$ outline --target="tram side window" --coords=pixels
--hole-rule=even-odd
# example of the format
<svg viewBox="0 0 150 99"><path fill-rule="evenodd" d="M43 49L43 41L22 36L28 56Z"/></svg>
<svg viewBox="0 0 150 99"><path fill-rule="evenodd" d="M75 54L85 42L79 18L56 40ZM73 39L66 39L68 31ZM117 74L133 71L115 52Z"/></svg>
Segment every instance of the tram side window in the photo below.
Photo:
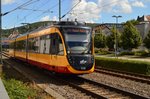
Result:
<svg viewBox="0 0 150 99"><path fill-rule="evenodd" d="M17 41L16 44L16 50L21 51L25 51L26 47L25 48L26 44L26 41L24 40L20 41Z"/></svg>
<svg viewBox="0 0 150 99"><path fill-rule="evenodd" d="M35 43L33 47L34 48L36 53L39 53L40 47L40 37L36 37L35 39Z"/></svg>
<svg viewBox="0 0 150 99"><path fill-rule="evenodd" d="M32 50L33 43L33 39L31 38L29 39L28 40L28 51L30 52L34 52L33 48Z"/></svg>
<svg viewBox="0 0 150 99"><path fill-rule="evenodd" d="M14 42L13 42L11 43L10 43L9 47L10 45L10 49L14 49Z"/></svg>
<svg viewBox="0 0 150 99"><path fill-rule="evenodd" d="M49 54L50 52L50 35L43 35L45 36L41 36L40 39L40 53L45 54Z"/></svg>
<svg viewBox="0 0 150 99"><path fill-rule="evenodd" d="M30 52L40 53L39 52L40 48L39 44L40 46L40 38L38 37L34 38L32 38L28 40L29 53Z"/></svg>
<svg viewBox="0 0 150 99"><path fill-rule="evenodd" d="M46 35L45 40L45 53L48 54L50 53L50 41L51 43L50 35Z"/></svg>
<svg viewBox="0 0 150 99"><path fill-rule="evenodd" d="M45 51L45 36L46 35L40 37L40 53L42 53L42 55Z"/></svg>

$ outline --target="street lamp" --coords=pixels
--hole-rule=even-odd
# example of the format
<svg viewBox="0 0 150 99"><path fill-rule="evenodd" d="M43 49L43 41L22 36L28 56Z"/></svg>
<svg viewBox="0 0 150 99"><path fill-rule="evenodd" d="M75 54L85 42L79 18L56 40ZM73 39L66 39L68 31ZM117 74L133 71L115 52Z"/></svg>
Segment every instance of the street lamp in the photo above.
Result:
<svg viewBox="0 0 150 99"><path fill-rule="evenodd" d="M115 50L115 57L117 57L118 42L117 39L118 39L117 36L117 30L118 18L119 18L123 17L119 15L118 16L114 15L112 17L116 18L116 22L115 29L116 33L115 34L115 42L114 46Z"/></svg>

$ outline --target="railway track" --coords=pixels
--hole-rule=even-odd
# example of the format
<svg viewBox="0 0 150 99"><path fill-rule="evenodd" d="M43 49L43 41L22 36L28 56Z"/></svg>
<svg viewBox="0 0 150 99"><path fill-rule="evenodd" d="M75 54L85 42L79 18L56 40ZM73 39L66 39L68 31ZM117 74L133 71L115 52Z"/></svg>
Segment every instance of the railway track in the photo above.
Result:
<svg viewBox="0 0 150 99"><path fill-rule="evenodd" d="M2 55L8 58L10 58L9 54L7 53L9 52L3 51L2 50Z"/></svg>
<svg viewBox="0 0 150 99"><path fill-rule="evenodd" d="M150 76L143 75L132 73L119 71L110 69L106 69L98 67L95 69L95 72L101 73L114 76L123 78L133 80L139 82L150 84Z"/></svg>
<svg viewBox="0 0 150 99"><path fill-rule="evenodd" d="M68 86L74 90L76 89L77 93L79 93L79 95L75 97L77 97L84 98L84 99L88 98L109 99L120 99L125 98L130 99L128 98L135 99L148 99L148 98L143 96L137 95L133 93L121 90L108 85L101 84L87 79L82 78L82 77L73 76L68 77L64 76L55 76L50 73L45 73L49 75L44 76L46 75L40 72L37 72L41 74L36 74L37 71L31 70L36 68L31 68L25 69L30 66L20 66L21 65L23 64L19 63L19 65L19 66L16 66L18 63L18 61L16 64L13 60L13 63L11 59L4 63L6 63L10 65L13 65L14 68L21 73L27 77L31 80L41 88L46 91L51 90L50 88L49 87L51 82L54 83L56 83L56 85L60 85L59 84ZM60 99L60 97L63 98L63 95L57 95ZM56 81L51 81L52 79L55 80ZM7 56L6 52L5 55L6 56ZM71 92L76 92L74 91L73 91ZM64 97L66 98L65 95ZM49 79L50 77L51 79ZM59 78L59 82L58 80ZM53 91L49 91L51 92ZM54 97L56 97L55 95ZM76 99L78 98L74 98Z"/></svg>
<svg viewBox="0 0 150 99"><path fill-rule="evenodd" d="M107 85L100 83L87 79L81 77L78 77L74 78L68 78L70 79L62 78L64 79L58 78L62 80L71 86L74 87L79 90L85 93L90 95L95 98L102 99L149 99L146 97L142 96L134 94L134 93L119 89L116 88L112 86Z"/></svg>

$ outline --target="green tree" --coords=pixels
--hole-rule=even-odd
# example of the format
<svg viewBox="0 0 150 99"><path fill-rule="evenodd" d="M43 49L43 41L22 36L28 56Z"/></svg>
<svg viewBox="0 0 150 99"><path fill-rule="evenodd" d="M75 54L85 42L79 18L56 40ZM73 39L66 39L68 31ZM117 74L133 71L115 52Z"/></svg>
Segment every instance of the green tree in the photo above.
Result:
<svg viewBox="0 0 150 99"><path fill-rule="evenodd" d="M113 49L114 48L114 44L115 44L115 37L117 41L117 46L120 47L121 39L120 38L121 37L121 33L117 30L117 33L116 33L116 30L115 27L114 27L111 29L111 34L109 36L108 35L106 39L107 40L107 43L106 43L109 49ZM117 35L116 35L117 34ZM116 37L115 36L116 36Z"/></svg>
<svg viewBox="0 0 150 99"><path fill-rule="evenodd" d="M146 47L149 48L150 48L150 30L143 42Z"/></svg>
<svg viewBox="0 0 150 99"><path fill-rule="evenodd" d="M100 48L105 48L106 46L106 36L101 32L103 31L100 31L95 35L94 42L95 47Z"/></svg>
<svg viewBox="0 0 150 99"><path fill-rule="evenodd" d="M132 20L130 20L125 23L129 24L127 23L130 22L134 25L140 24L138 23L140 22L134 19Z"/></svg>
<svg viewBox="0 0 150 99"><path fill-rule="evenodd" d="M133 22L127 21L129 22L126 22L122 36L122 46L124 49L128 49L131 50L132 48L136 48L141 45L142 41L142 39L139 32L136 28L132 23Z"/></svg>

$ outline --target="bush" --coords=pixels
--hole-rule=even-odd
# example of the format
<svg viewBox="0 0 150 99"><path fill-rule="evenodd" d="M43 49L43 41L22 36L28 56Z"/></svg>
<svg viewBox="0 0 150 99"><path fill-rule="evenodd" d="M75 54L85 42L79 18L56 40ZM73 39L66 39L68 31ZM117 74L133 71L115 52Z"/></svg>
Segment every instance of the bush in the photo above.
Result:
<svg viewBox="0 0 150 99"><path fill-rule="evenodd" d="M136 53L132 52L120 52L119 56L120 55L134 55Z"/></svg>
<svg viewBox="0 0 150 99"><path fill-rule="evenodd" d="M95 53L102 55L111 54L108 50L107 48L101 48L99 49L95 49Z"/></svg>
<svg viewBox="0 0 150 99"><path fill-rule="evenodd" d="M117 59L103 58L99 57L97 58L96 58L95 62L96 66L100 66L104 68L113 69L124 71L136 73L150 75L150 63L148 62L136 61Z"/></svg>
<svg viewBox="0 0 150 99"><path fill-rule="evenodd" d="M120 54L121 56L124 55L130 55L143 56L149 56L150 53L146 51L135 51L131 52L120 52L119 56Z"/></svg>
<svg viewBox="0 0 150 99"><path fill-rule="evenodd" d="M22 82L14 79L10 79L10 80L3 79L3 82L7 91L10 98L11 99L30 99L34 98L36 94L35 90L34 90L30 88L26 86L28 85L26 85Z"/></svg>
<svg viewBox="0 0 150 99"><path fill-rule="evenodd" d="M149 52L143 51L137 51L137 53L136 51L134 55L141 56L149 56Z"/></svg>
<svg viewBox="0 0 150 99"><path fill-rule="evenodd" d="M99 49L97 48L95 48L95 53L98 53Z"/></svg>

